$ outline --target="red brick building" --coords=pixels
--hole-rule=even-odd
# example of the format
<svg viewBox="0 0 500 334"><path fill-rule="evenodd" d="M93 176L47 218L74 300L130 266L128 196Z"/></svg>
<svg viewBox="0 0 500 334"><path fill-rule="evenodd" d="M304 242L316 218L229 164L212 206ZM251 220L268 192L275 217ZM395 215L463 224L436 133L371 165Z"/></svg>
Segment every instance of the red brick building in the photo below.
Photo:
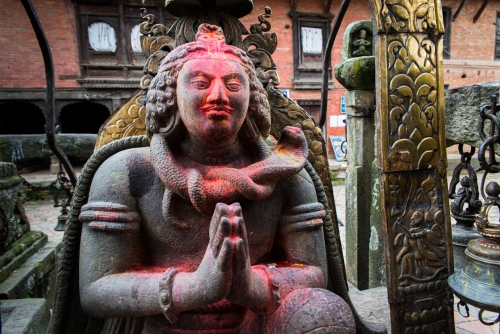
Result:
<svg viewBox="0 0 500 334"><path fill-rule="evenodd" d="M144 6L168 27L176 19L163 9L163 1L151 0L140 1L120 0L109 1L91 0L32 0L51 46L56 74L56 111L62 132L96 132L100 123L138 87L145 59L143 55L133 51L131 30L140 22L139 9ZM1 8L0 35L3 50L0 61L0 134L10 133L43 132L43 126L37 125L30 127L30 123L43 124L45 76L41 52L27 16L19 0L3 0ZM241 20L247 28L255 22L267 4L272 8L271 31L278 33L278 47L273 55L281 81L279 89L289 91L289 96L316 117L319 109L321 55L304 53L299 35L302 27L322 33L315 41L324 45L341 1L316 0L304 1L279 0L271 1L254 0L254 10ZM447 28L444 65L445 84L451 88L479 82L491 81L500 78L500 1L489 2L481 14L480 10L484 0L468 0L457 16L460 0L443 0L442 5ZM339 118L341 97L346 91L333 77L330 84L327 121L325 135L344 135L344 127ZM370 12L366 0L352 0L332 51L332 67L341 60L342 38L346 27L351 22L370 19ZM89 44L88 29L94 22L103 22L112 27L116 35L116 50L97 51ZM14 129L16 124L20 124L22 129ZM103 5L104 1L112 4Z"/></svg>

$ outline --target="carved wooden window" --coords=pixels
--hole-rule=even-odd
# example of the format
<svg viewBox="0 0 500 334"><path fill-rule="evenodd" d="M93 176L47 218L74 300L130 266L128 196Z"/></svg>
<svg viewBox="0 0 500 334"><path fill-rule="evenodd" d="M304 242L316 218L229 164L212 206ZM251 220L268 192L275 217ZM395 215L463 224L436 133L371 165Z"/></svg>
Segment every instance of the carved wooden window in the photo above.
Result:
<svg viewBox="0 0 500 334"><path fill-rule="evenodd" d="M88 26L88 33L89 49L100 52L115 52L117 47L117 42L115 30L112 26L104 22L94 22Z"/></svg>
<svg viewBox="0 0 500 334"><path fill-rule="evenodd" d="M130 35L130 40L131 48L134 53L137 53L142 52L141 44L140 39L140 34L141 36L140 29L140 24L136 24L132 29Z"/></svg>
<svg viewBox="0 0 500 334"><path fill-rule="evenodd" d="M450 41L451 35L451 7L442 7L443 13L443 20L445 28L445 31L443 41L443 55L444 59L450 59L451 57Z"/></svg>
<svg viewBox="0 0 500 334"><path fill-rule="evenodd" d="M164 10L164 0L148 0L145 6L140 1L136 2L124 0L114 0L103 6L100 0L74 0L78 19L79 31L80 63L82 78L78 80L84 87L95 88L138 88L140 79L143 75L143 68L146 58L141 51L139 26L142 21L140 14L140 8L145 7L149 14L155 15L157 22L165 25L167 29L175 22L176 18Z"/></svg>
<svg viewBox="0 0 500 334"><path fill-rule="evenodd" d="M500 11L497 11L496 26L496 34L495 53L495 60L500 60Z"/></svg>
<svg viewBox="0 0 500 334"><path fill-rule="evenodd" d="M317 56L321 56L323 49L323 31L321 28L305 27L301 27L301 45L302 53L303 57L312 56L312 57Z"/></svg>
<svg viewBox="0 0 500 334"><path fill-rule="evenodd" d="M333 15L329 14L318 14L310 13L290 12L289 15L292 19L293 27L294 67L294 89L321 89L322 62L322 55L325 48Z"/></svg>

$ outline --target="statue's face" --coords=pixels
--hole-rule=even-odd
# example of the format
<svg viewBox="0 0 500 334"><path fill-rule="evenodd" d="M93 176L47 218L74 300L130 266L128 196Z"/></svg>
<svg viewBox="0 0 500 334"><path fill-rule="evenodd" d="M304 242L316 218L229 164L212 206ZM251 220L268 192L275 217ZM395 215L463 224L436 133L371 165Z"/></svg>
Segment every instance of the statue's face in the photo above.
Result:
<svg viewBox="0 0 500 334"><path fill-rule="evenodd" d="M415 211L412 216L410 220L410 225L412 226L416 226L420 225L420 224L423 220L424 216L423 215L420 211Z"/></svg>
<svg viewBox="0 0 500 334"><path fill-rule="evenodd" d="M180 116L191 136L210 146L218 146L236 138L246 116L249 102L249 79L242 66L227 55L228 60L204 59L193 59L184 64L178 76L177 89L177 96Z"/></svg>

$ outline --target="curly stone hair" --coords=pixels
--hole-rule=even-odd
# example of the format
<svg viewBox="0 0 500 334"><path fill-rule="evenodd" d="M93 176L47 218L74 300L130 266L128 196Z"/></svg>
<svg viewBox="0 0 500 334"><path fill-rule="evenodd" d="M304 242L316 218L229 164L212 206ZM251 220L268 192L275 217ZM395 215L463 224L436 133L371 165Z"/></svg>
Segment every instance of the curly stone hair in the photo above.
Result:
<svg viewBox="0 0 500 334"><path fill-rule="evenodd" d="M244 51L236 47L225 44L222 29L214 25L202 24L198 29L195 42L187 43L177 47L166 56L160 65L157 76L152 81L148 89L146 108L146 126L149 137L159 132L167 136L173 134L181 121L178 115L178 109L176 91L177 78L185 62L191 59L199 51L232 55L241 64L249 78L250 95L247 116L253 118L260 134L265 138L269 135L270 125L270 109L266 91L257 77L253 64Z"/></svg>

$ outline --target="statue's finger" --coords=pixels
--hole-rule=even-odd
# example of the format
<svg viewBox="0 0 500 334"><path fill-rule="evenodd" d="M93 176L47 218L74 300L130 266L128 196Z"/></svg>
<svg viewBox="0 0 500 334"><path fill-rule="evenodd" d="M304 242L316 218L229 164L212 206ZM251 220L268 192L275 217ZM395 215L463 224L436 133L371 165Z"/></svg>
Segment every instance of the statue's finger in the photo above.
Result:
<svg viewBox="0 0 500 334"><path fill-rule="evenodd" d="M226 217L222 217L218 226L217 232L216 233L214 237L211 241L213 249L212 248L213 253L216 258L219 256L220 249L222 245L222 243L225 239L226 238L230 236L231 227L231 223L229 219Z"/></svg>
<svg viewBox="0 0 500 334"><path fill-rule="evenodd" d="M230 239L231 238L225 238L222 244L222 246L219 255L217 259L217 266L220 272L227 272L231 270L232 263L233 243Z"/></svg>
<svg viewBox="0 0 500 334"><path fill-rule="evenodd" d="M245 253L245 257L248 257L249 255L248 237L247 235L246 226L242 217L239 217L235 219L235 224L236 236L237 236L242 239Z"/></svg>
<svg viewBox="0 0 500 334"><path fill-rule="evenodd" d="M242 209L240 203L236 202L234 203L233 203L229 206L231 209L234 216L242 217Z"/></svg>
<svg viewBox="0 0 500 334"><path fill-rule="evenodd" d="M235 253L235 257L234 264L235 271L241 271L245 269L247 264L247 256L244 244L244 242L241 238L237 238L234 242Z"/></svg>
<svg viewBox="0 0 500 334"><path fill-rule="evenodd" d="M228 205L224 203L217 203L213 214L210 226L210 230L209 232L211 242L219 228L220 222L222 217L228 217L230 214L230 210Z"/></svg>

